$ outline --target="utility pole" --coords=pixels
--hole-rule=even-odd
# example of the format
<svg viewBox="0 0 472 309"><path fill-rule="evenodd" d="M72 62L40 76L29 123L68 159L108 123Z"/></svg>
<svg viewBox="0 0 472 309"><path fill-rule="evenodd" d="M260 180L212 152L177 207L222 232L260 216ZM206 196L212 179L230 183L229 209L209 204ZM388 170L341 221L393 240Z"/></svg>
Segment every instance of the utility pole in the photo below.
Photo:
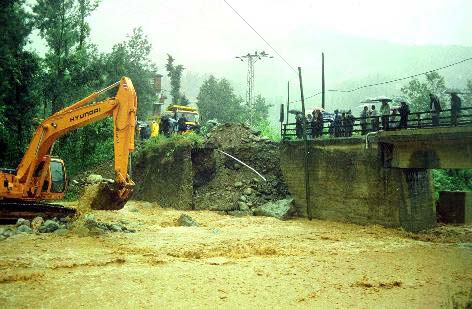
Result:
<svg viewBox="0 0 472 309"><path fill-rule="evenodd" d="M325 109L325 78L324 61L324 53L322 53L322 108Z"/></svg>
<svg viewBox="0 0 472 309"><path fill-rule="evenodd" d="M266 57L274 58L264 51L260 52L256 51L252 54L248 53L248 54L241 56L236 56L236 58L241 60L242 62L247 61L248 65L247 76L247 83L246 102L249 108L250 112L250 125L252 125L255 112L254 95L254 64L259 60Z"/></svg>

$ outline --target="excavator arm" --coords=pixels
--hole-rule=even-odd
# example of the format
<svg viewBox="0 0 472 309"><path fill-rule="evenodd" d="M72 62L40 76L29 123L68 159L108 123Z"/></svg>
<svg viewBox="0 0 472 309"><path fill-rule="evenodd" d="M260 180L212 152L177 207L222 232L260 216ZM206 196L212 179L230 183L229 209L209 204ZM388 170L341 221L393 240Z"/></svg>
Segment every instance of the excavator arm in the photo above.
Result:
<svg viewBox="0 0 472 309"><path fill-rule="evenodd" d="M134 142L137 106L137 96L131 80L123 76L120 81L101 90L55 113L43 121L37 129L27 150L14 174L0 173L3 179L3 186L0 190L0 199L17 199L27 201L49 199L56 199L63 197L63 192L55 194L43 189L52 163L62 161L50 156L51 149L55 141L66 133L89 124L111 116L114 121L114 153L115 171L114 198L120 209L130 196L134 184L128 174L128 167L129 153L134 151ZM109 98L102 101L88 104L106 91L118 87L115 97ZM116 209L115 206L108 209Z"/></svg>

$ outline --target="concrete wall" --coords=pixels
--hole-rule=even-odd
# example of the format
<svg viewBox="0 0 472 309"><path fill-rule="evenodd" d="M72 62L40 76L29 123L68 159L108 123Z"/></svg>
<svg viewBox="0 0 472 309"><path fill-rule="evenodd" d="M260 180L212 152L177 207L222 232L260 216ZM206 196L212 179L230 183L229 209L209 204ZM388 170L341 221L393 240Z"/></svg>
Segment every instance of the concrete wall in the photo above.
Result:
<svg viewBox="0 0 472 309"><path fill-rule="evenodd" d="M312 214L317 218L351 222L363 224L372 223L395 227L400 227L414 231L434 226L436 221L432 183L430 171L423 169L406 169L384 168L381 153L376 143L370 144L367 150L364 139L349 138L323 141L310 141L308 162L310 179ZM291 141L281 143L281 166L285 180L299 210L301 216L307 216L304 181L304 147L302 141Z"/></svg>

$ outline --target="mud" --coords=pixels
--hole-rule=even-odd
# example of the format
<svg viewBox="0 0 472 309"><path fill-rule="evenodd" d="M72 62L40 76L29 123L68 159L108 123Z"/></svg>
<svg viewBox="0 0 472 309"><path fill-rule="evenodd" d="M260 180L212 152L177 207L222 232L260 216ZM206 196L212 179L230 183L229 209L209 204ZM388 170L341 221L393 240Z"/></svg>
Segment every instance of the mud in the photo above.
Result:
<svg viewBox="0 0 472 309"><path fill-rule="evenodd" d="M209 211L182 211L160 208L151 203L131 201L120 211L92 211L99 221L121 223L136 230L136 233L109 233L101 235L85 236L73 233L62 236L54 234L18 234L0 242L0 308L31 306L52 308L75 307L329 307L436 308L464 304L472 294L472 248L467 245L472 239L466 237L458 241L443 235L432 242L412 239L408 233L378 226L361 226L326 221L298 219L286 221L262 217L247 217L237 218ZM199 223L198 227L177 226L177 219L185 212Z"/></svg>

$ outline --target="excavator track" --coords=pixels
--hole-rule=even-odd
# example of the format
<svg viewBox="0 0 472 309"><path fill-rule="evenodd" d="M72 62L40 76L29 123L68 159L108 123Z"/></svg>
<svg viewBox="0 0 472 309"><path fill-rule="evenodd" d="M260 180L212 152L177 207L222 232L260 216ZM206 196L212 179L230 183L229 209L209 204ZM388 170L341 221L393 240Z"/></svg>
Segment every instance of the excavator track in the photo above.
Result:
<svg viewBox="0 0 472 309"><path fill-rule="evenodd" d="M16 222L17 218L22 218L31 220L39 215L45 219L59 218L63 218L69 216L74 216L76 212L76 209L65 207L61 205L36 202L7 201L6 201L0 201L0 223L4 223L4 224Z"/></svg>

